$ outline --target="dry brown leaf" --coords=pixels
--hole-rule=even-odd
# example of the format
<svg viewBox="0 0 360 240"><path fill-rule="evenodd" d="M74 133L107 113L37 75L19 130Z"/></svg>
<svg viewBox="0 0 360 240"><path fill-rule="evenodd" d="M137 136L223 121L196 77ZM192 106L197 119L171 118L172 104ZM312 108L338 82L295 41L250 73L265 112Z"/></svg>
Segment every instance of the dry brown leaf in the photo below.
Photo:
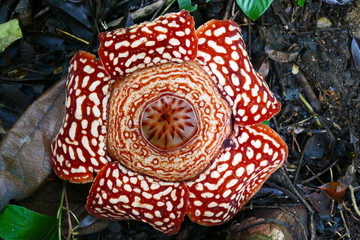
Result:
<svg viewBox="0 0 360 240"><path fill-rule="evenodd" d="M9 131L0 144L0 211L6 206L11 199L19 200L28 196L38 188L52 171L49 155L50 151L50 143L55 136L62 123L62 119L65 112L64 99L65 101L65 79L62 79L37 99L24 113L10 131Z"/></svg>
<svg viewBox="0 0 360 240"><path fill-rule="evenodd" d="M346 189L345 188L341 186L339 182L329 182L318 187L321 189L331 198L341 203L346 193Z"/></svg>

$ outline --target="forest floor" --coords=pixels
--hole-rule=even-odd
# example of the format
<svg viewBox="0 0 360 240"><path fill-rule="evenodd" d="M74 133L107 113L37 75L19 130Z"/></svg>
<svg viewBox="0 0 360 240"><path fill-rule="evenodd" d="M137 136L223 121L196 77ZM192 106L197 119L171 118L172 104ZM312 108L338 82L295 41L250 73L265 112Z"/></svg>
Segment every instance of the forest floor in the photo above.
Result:
<svg viewBox="0 0 360 240"><path fill-rule="evenodd" d="M289 156L285 165L265 183L263 187L238 215L226 224L215 227L200 226L186 219L179 233L173 236L165 236L145 224L132 221L117 222L101 221L87 221L84 204L89 186L66 184L67 200L79 220L83 221L77 229L79 239L245 239L255 232L265 233L275 228L288 239L360 239L360 189L359 185L360 153L360 1L354 1L344 5L331 5L321 1L306 1L304 8L297 6L294 1L275 0L267 11L255 22L249 21L233 1L212 0L208 3L200 0L198 10L193 13L198 26L210 19L232 19L240 25L252 63L265 78L273 92L282 104L282 110L270 121L270 125L285 139L289 148ZM97 33L104 31L105 22L109 28L120 27L152 19L157 8L152 5L163 1L101 1L70 1L61 5L54 0L30 1L7 0L1 7L0 24L17 17L24 36L0 54L0 135L3 139L26 109L46 90L66 76L68 64L72 55L80 49L95 53L98 46ZM21 201L12 201L35 211L55 216L64 184L53 175L31 196ZM168 11L179 11L175 3ZM65 220L64 229L68 226Z"/></svg>

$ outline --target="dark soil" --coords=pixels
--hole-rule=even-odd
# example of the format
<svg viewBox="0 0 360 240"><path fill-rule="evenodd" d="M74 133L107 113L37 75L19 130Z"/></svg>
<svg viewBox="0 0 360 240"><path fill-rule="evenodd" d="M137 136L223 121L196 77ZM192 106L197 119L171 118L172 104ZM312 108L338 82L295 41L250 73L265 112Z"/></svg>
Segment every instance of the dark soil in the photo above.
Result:
<svg viewBox="0 0 360 240"><path fill-rule="evenodd" d="M282 104L282 111L271 120L270 124L286 141L289 147L289 155L286 165L269 179L262 189L236 217L226 224L216 227L203 227L186 220L177 236L167 237L145 224L131 221L110 223L103 221L79 230L82 235L77 239L249 239L253 226L266 225L261 231L266 232L269 225L281 226L279 232L286 237L272 239L360 239L360 212L357 206L360 202L359 180L360 166L360 67L354 63L352 54L351 43L355 37L360 44L360 4L357 0L345 5L330 5L324 2L307 0L304 7L298 7L294 1L275 0L267 11L255 22L250 22L232 1L211 0L209 4L199 0L199 8L194 14L198 26L212 18L231 18L241 26L246 45L255 67L259 69ZM112 29L151 19L156 13L142 10L155 1L144 0L140 1L68 1L66 5L53 0L31 1L8 0L0 5L0 23L19 17L24 37L13 44L0 54L0 135L4 136L26 108L43 92L66 74L69 60L74 53L81 49L95 53L98 46L97 33L104 31L105 23ZM175 3L168 11L178 11ZM69 35L76 35L80 40Z"/></svg>

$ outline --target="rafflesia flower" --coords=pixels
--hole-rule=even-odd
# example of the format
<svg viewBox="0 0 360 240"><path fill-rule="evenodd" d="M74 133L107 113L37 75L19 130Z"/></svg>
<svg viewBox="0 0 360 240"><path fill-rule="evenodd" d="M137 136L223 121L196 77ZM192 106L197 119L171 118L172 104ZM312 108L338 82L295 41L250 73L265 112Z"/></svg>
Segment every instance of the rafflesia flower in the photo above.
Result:
<svg viewBox="0 0 360 240"><path fill-rule="evenodd" d="M270 175L282 165L287 156L287 145L272 129L260 123L270 118L280 110L280 105L264 81L254 70L250 62L237 24L232 21L210 20L195 31L193 19L186 10L160 17L155 20L130 27L100 34L99 59L86 52L78 52L71 61L67 84L66 111L63 125L52 144L52 163L55 171L60 178L76 183L93 182L86 205L87 211L99 218L121 220L131 219L146 222L167 235L177 233L186 214L194 222L204 225L219 225L231 219L258 190Z"/></svg>

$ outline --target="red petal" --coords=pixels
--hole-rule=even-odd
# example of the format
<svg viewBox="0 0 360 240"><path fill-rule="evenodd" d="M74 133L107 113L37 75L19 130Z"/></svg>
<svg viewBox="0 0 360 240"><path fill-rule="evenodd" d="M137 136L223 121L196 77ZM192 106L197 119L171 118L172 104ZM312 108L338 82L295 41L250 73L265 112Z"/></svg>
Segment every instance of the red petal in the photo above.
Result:
<svg viewBox="0 0 360 240"><path fill-rule="evenodd" d="M168 14L158 18L151 22L147 22L127 28L114 30L116 31L102 33L99 35L100 41L99 55L107 71L110 75L117 76L125 75L139 69L154 65L158 63L163 63L172 61L181 62L196 59L197 39L195 34L193 17L190 16L189 12L183 10L177 13Z"/></svg>
<svg viewBox="0 0 360 240"><path fill-rule="evenodd" d="M230 147L226 148L210 167L194 181L187 183L189 191L188 214L192 221L205 225L216 225L224 223L233 217L249 200L259 189L271 174L282 165L287 156L287 147L285 143L275 131L263 124L243 127L235 125L235 134L230 143Z"/></svg>
<svg viewBox="0 0 360 240"><path fill-rule="evenodd" d="M108 156L105 150L106 146L105 142L106 128L106 106L108 98L108 91L110 80L100 63L95 60L95 56L85 52L78 52L71 60L67 84L66 113L63 125L57 136L52 143L52 154L51 158L54 170L60 178L79 183L88 182L93 180L93 173L98 171L111 160Z"/></svg>
<svg viewBox="0 0 360 240"><path fill-rule="evenodd" d="M102 219L123 220L129 219L146 222L165 234L173 234L178 231L186 213L186 201L188 195L183 182L166 182L137 174L123 167L117 162L112 162L104 167L97 176L91 188L86 207L89 212L95 216Z"/></svg>
<svg viewBox="0 0 360 240"><path fill-rule="evenodd" d="M227 21L211 20L200 27L196 32L198 39L198 53L197 58L205 67L205 68L215 81L224 97L229 103L233 110L236 122L243 125L249 125L261 122L270 118L275 114L280 111L281 106L269 89L266 83L259 74L257 74L249 60L241 34L239 26L234 21Z"/></svg>

